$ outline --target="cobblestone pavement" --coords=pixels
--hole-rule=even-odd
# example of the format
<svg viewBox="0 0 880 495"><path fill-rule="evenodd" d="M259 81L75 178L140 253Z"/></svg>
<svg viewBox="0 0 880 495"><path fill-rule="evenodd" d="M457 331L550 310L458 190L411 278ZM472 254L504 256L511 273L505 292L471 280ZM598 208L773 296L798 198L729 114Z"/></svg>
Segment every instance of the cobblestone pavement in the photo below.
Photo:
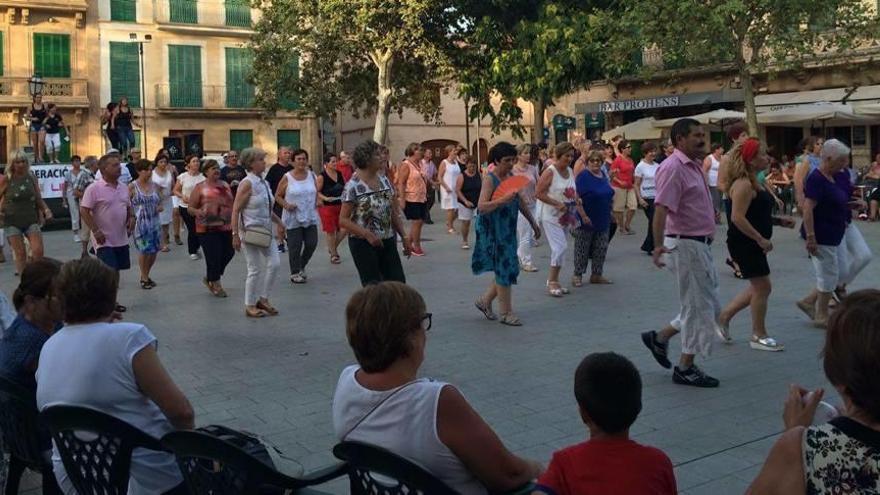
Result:
<svg viewBox="0 0 880 495"><path fill-rule="evenodd" d="M514 291L514 307L526 325L518 330L485 320L473 306L473 300L485 288L490 276L474 277L469 270L470 251L460 250L458 238L445 233L442 222L425 228L427 257L403 260L409 283L422 292L434 317L423 374L457 385L512 450L547 463L554 450L586 439L572 392L573 372L580 359L589 352L613 350L631 358L641 371L644 384L644 409L630 432L637 441L661 448L671 457L682 494L743 494L782 428L781 412L788 385L795 381L807 387L828 387L818 359L824 332L811 327L793 303L812 285L812 270L794 230L777 229L770 261L774 286L768 317L769 332L787 346L781 354L748 349L749 313L738 315L731 327L736 343L717 346L712 357L701 364L721 381L721 388L704 390L672 385L670 373L657 365L639 341L639 332L660 327L677 313L677 300L672 276L652 266L649 258L638 251L646 226L640 214L634 225L637 236L617 236L611 244L605 274L616 282L610 286L586 286L559 300L548 297L543 289L550 255L546 243L537 249L538 274L524 273ZM119 300L130 308L125 319L145 323L159 338L160 356L195 407L197 424L220 423L262 434L308 470L332 462L331 400L339 372L354 360L344 336L344 305L359 281L345 247L342 265L331 265L322 240L309 268L309 284L289 284L286 259L273 299L282 316L258 320L246 319L243 313L244 259L238 253L223 279L229 299L212 298L200 282L204 272L203 261L189 261L184 246L174 246L170 254L161 254L153 275L159 286L149 292L138 288L136 271L125 272ZM724 264L723 242L712 247L721 277L721 298L725 303L746 283L735 279ZM77 251L69 232L47 233L48 255L68 260ZM880 262L866 268L852 289L876 285ZM10 295L15 286L11 261L0 266L0 287ZM878 246L880 227L859 222L870 245ZM341 481L325 486L331 492L346 493L346 484ZM572 270L570 249L562 280L567 283ZM678 341L674 339L670 354L676 358Z"/></svg>

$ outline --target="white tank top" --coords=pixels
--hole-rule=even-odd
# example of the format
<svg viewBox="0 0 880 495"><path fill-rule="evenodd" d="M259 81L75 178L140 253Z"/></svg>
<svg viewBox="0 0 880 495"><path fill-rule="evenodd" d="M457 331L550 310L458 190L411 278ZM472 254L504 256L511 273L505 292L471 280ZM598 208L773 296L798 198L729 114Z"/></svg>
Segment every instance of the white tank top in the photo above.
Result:
<svg viewBox="0 0 880 495"><path fill-rule="evenodd" d="M285 209L282 214L282 221L286 229L291 229L316 225L318 221L316 204L317 196L317 192L314 174L310 171L304 180L295 180L292 169L287 175L287 187L285 193L285 202L291 204L296 204L296 208L293 212Z"/></svg>
<svg viewBox="0 0 880 495"><path fill-rule="evenodd" d="M333 422L335 435L340 440L359 441L381 447L412 461L442 480L461 494L486 494L487 490L466 468L458 458L439 438L437 432L437 411L439 396L446 383L423 379L409 385L392 396L396 389L385 391L369 390L358 383L354 375L360 368L357 364L344 369L339 379L333 399ZM364 419L370 410L390 395L389 398Z"/></svg>
<svg viewBox="0 0 880 495"><path fill-rule="evenodd" d="M711 165L708 174L708 182L710 187L717 187L718 181L718 175L719 171L720 163L713 155L709 155Z"/></svg>
<svg viewBox="0 0 880 495"><path fill-rule="evenodd" d="M165 174L161 175L154 169L152 173L151 180L161 190L161 194L163 198L163 203L167 200L169 201L172 194L173 176L170 170L166 170Z"/></svg>
<svg viewBox="0 0 880 495"><path fill-rule="evenodd" d="M251 183L251 192L248 201L242 210L241 217L242 224L244 228L261 227L268 230L274 234L274 229L272 229L271 208L272 207L268 183L263 179L252 173L248 173L246 177L242 182L247 181ZM240 236L244 235L243 229L240 229Z"/></svg>
<svg viewBox="0 0 880 495"><path fill-rule="evenodd" d="M572 170L568 170L568 178L564 178L556 168L556 164L549 167L552 172L553 176L547 195L552 199L564 203L572 200L565 197L565 191L570 188L575 189L575 183ZM541 213L541 221L550 222L558 223L561 215L555 206L540 201Z"/></svg>

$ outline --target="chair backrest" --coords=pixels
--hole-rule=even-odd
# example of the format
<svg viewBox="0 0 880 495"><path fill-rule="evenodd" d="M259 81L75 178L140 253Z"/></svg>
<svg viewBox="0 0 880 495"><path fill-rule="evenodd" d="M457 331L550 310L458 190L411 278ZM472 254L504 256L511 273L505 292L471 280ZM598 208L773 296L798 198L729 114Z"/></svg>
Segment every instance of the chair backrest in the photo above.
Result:
<svg viewBox="0 0 880 495"><path fill-rule="evenodd" d="M0 377L0 431L3 437L3 443L10 453L32 467L43 467L46 463L43 458L42 453L45 446L40 433L39 413L36 407L35 393L26 389L4 377Z"/></svg>
<svg viewBox="0 0 880 495"><path fill-rule="evenodd" d="M304 484L277 471L235 445L224 440L203 432L190 430L181 430L168 433L162 439L162 443L175 454L182 473L191 493L198 494L229 495L248 495L265 492L270 487L276 487L279 493L285 488L298 488Z"/></svg>
<svg viewBox="0 0 880 495"><path fill-rule="evenodd" d="M414 463L383 448L360 442L346 441L338 444L333 448L333 454L339 459L347 462L349 468L350 494L355 495L413 495L417 494L436 495L455 495L457 492L423 468ZM375 474L381 475L378 480Z"/></svg>
<svg viewBox="0 0 880 495"><path fill-rule="evenodd" d="M42 418L49 427L67 474L78 493L88 494L97 493L108 495L126 495L128 490L132 452L135 448L144 448L157 451L167 451L159 441L127 423L112 416L90 408L74 406L52 406L42 411Z"/></svg>

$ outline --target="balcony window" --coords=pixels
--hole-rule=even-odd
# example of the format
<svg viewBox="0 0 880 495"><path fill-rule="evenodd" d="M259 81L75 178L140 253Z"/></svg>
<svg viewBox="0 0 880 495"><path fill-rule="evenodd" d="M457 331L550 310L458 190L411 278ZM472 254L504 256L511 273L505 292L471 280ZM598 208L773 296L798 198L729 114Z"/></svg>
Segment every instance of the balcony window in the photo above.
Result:
<svg viewBox="0 0 880 495"><path fill-rule="evenodd" d="M34 33L33 38L34 62L34 72L45 78L71 78L70 52L70 36L65 34L52 34Z"/></svg>
<svg viewBox="0 0 880 495"><path fill-rule="evenodd" d="M254 87L248 83L247 78L251 70L252 62L252 54L248 49L242 48L232 48L228 47L225 49L226 65L226 104L227 108L251 108L253 104L255 94Z"/></svg>
<svg viewBox="0 0 880 495"><path fill-rule="evenodd" d="M136 22L136 0L110 0L111 21L130 22Z"/></svg>
<svg viewBox="0 0 880 495"><path fill-rule="evenodd" d="M301 144L301 137L300 130L286 129L279 129L277 132L277 147L287 146L291 149L299 149Z"/></svg>
<svg viewBox="0 0 880 495"><path fill-rule="evenodd" d="M251 9L248 0L225 0L225 26L242 27L250 28L252 26Z"/></svg>
<svg viewBox="0 0 880 495"><path fill-rule="evenodd" d="M170 106L178 108L203 108L202 89L201 60L201 47L189 45L168 45L169 59L169 88Z"/></svg>
<svg viewBox="0 0 880 495"><path fill-rule="evenodd" d="M140 78L138 48L137 43L123 42L110 42L110 75L111 101L118 102L123 95L127 98L131 107L140 107Z"/></svg>
<svg viewBox="0 0 880 495"><path fill-rule="evenodd" d="M198 24L198 5L197 0L168 0L170 13L170 21L175 23Z"/></svg>
<svg viewBox="0 0 880 495"><path fill-rule="evenodd" d="M253 130L230 130L230 145L229 149L234 150L240 153L243 149L248 148L253 146Z"/></svg>

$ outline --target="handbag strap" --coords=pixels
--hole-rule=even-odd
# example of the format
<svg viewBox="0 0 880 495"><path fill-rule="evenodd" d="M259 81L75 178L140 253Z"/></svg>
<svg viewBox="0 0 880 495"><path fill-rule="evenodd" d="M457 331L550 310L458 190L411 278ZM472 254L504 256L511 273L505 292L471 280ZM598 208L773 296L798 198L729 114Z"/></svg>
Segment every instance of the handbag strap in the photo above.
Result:
<svg viewBox="0 0 880 495"><path fill-rule="evenodd" d="M341 437L342 442L359 426L367 419L382 405L401 391L413 384L423 381L421 379L417 379L403 385L385 397L377 403Z"/></svg>

